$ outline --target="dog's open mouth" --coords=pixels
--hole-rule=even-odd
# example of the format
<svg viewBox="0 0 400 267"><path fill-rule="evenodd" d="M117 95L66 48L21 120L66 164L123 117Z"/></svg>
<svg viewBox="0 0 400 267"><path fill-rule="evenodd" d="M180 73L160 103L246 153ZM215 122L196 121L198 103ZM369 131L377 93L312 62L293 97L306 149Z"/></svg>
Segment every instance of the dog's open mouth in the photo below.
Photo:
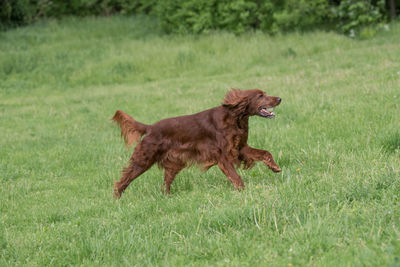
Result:
<svg viewBox="0 0 400 267"><path fill-rule="evenodd" d="M259 115L266 118L274 118L275 116L276 115L272 112L273 110L273 108L269 108L263 107L259 109Z"/></svg>

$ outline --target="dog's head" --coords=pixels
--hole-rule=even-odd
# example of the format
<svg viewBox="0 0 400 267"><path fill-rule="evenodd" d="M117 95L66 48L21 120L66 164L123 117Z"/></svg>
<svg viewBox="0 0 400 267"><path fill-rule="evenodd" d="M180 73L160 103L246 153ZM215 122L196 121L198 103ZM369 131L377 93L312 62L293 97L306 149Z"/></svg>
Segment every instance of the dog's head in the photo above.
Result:
<svg viewBox="0 0 400 267"><path fill-rule="evenodd" d="M226 107L238 111L244 115L252 116L256 115L267 118L273 118L276 116L272 111L274 107L278 106L281 102L281 97L268 96L264 91L258 89L244 90L237 89L233 89L228 91L226 95L222 104Z"/></svg>

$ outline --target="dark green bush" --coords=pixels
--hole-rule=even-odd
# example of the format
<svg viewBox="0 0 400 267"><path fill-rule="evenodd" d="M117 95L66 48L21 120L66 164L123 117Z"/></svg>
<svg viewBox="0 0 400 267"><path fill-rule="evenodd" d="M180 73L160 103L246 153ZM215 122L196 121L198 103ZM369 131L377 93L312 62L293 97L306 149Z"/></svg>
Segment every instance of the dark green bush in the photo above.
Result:
<svg viewBox="0 0 400 267"><path fill-rule="evenodd" d="M258 28L262 26L266 29L271 27L265 23L268 19L266 15L272 15L272 12L267 13L268 9L258 3L261 1L249 0L225 0L221 1L215 0L167 0L159 2L157 13L164 30L168 32L183 33L191 32L196 33L206 32L215 29L225 29L236 33L240 33L253 28ZM263 14L265 19L263 26L260 19Z"/></svg>
<svg viewBox="0 0 400 267"><path fill-rule="evenodd" d="M250 29L259 29L271 33L294 31L301 31L313 28L318 28L332 26L342 32L351 36L369 37L375 33L375 26L384 21L386 12L384 0L280 0L207 0L163 0L157 4L159 19L165 31L179 33L200 33L215 29L223 29L237 33L241 33Z"/></svg>
<svg viewBox="0 0 400 267"><path fill-rule="evenodd" d="M180 33L191 32L197 33L202 32L206 32L211 29L225 29L236 33L240 33L250 29L260 29L272 33L279 31L301 30L309 28L320 24L330 17L330 8L327 0L316 0L312 1L302 0L288 0L284 1L264 0L224 0L220 1L214 0L165 0L159 2L158 8L159 8L158 14L163 27L168 32L176 32Z"/></svg>
<svg viewBox="0 0 400 267"><path fill-rule="evenodd" d="M159 1L157 8L157 14L160 20L162 28L168 32L189 33L187 32L200 33L211 29L216 28L215 22L216 0L200 0L196 1L178 0L173 1L168 0L164 1Z"/></svg>
<svg viewBox="0 0 400 267"><path fill-rule="evenodd" d="M374 34L374 28L380 23L384 20L385 10L385 1L383 0L375 1L375 5L372 0L342 0L339 5L339 6L333 9L333 13L335 21L337 21L337 26L338 30L353 37L357 35L363 37L369 37Z"/></svg>
<svg viewBox="0 0 400 267"><path fill-rule="evenodd" d="M320 25L330 21L331 17L331 12L329 4L327 0L315 0L311 1L305 0L285 0L287 1L281 1L280 7L279 5L274 13L274 24L275 28L279 31L284 31L303 30L313 28Z"/></svg>
<svg viewBox="0 0 400 267"><path fill-rule="evenodd" d="M108 16L114 14L125 14L127 15L139 13L150 13L155 10L158 0L67 0L0 0L0 28L6 28L12 26L16 26L28 24L33 22L40 18L53 17L61 17L67 15L83 16L96 15L103 15Z"/></svg>
<svg viewBox="0 0 400 267"><path fill-rule="evenodd" d="M221 28L226 29L233 32L239 33L243 32L252 28L257 28L259 21L258 15L261 13L256 11L261 7L257 1L240 0L228 1L218 1L215 19L217 28Z"/></svg>
<svg viewBox="0 0 400 267"><path fill-rule="evenodd" d="M0 17L1 27L4 28L14 25L22 25L26 23L30 23L32 20L35 13L34 9L31 5L29 0L20 0L16 1L8 0L0 0Z"/></svg>
<svg viewBox="0 0 400 267"><path fill-rule="evenodd" d="M68 0L0 0L0 27L5 28L15 25L22 25L31 23L40 18L53 17L59 17L67 15L83 16L94 15L108 16L114 14L122 14L127 15L141 13L151 14L158 17L162 27L166 32L175 33L203 33L211 30L222 29L237 33L241 33L253 29L258 29L270 33L293 31L300 31L327 26L333 27L342 32L351 36L361 36L368 37L375 33L375 26L384 21L389 9L384 0Z"/></svg>

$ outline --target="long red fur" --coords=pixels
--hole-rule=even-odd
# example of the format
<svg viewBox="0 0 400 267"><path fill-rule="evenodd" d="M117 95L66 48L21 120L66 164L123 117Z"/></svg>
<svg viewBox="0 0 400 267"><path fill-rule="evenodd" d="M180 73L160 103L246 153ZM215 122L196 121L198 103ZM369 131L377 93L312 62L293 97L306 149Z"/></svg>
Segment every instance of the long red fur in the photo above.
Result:
<svg viewBox="0 0 400 267"><path fill-rule="evenodd" d="M271 154L265 150L252 148L247 145L248 133L248 117L259 114L261 108L272 107L279 105L281 98L269 96L259 89L247 90L232 89L226 95L221 106L209 109L195 114L165 119L151 125L140 123L121 110L117 110L112 120L120 126L122 135L128 147L138 141L128 166L123 170L121 179L115 182L114 193L115 197L120 197L122 193L132 181L156 163L164 170L164 183L166 192L170 193L170 185L180 170L193 163L201 165L204 171L216 164L238 190L244 188L244 183L234 168L242 165L246 168L252 167L255 161L261 161L275 172L280 172L280 168L274 161Z"/></svg>
<svg viewBox="0 0 400 267"><path fill-rule="evenodd" d="M120 110L117 110L115 114L112 119L112 120L120 126L121 130L121 137L123 137L127 147L131 146L133 144L139 140L141 136L143 136L146 132L146 127L147 125L140 123L136 121L130 116L124 112Z"/></svg>

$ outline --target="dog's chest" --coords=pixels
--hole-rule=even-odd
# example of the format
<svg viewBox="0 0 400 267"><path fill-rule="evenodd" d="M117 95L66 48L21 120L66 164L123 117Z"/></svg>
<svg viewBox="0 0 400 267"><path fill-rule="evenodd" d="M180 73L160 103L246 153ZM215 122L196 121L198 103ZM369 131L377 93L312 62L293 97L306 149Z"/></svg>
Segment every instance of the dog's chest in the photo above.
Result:
<svg viewBox="0 0 400 267"><path fill-rule="evenodd" d="M240 149L247 143L248 131L248 121L246 118L245 120L235 121L231 122L229 127L226 128L223 135L225 140L224 144L226 145L223 150L226 152L228 157L233 161L237 161L239 157Z"/></svg>
<svg viewBox="0 0 400 267"><path fill-rule="evenodd" d="M233 159L237 159L239 157L239 153L242 146L245 141L244 138L245 140L243 133L241 132L236 132L238 133L233 133L230 135L226 137L228 137L227 140L228 147L227 148L228 153Z"/></svg>

